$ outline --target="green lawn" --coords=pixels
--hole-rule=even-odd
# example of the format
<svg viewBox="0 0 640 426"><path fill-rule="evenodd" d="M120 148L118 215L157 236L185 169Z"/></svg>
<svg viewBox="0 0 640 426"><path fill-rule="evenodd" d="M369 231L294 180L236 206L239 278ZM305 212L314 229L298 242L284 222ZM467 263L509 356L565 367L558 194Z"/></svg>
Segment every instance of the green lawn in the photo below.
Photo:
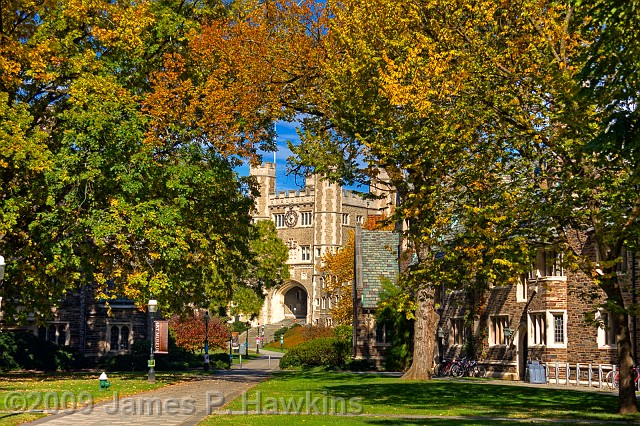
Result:
<svg viewBox="0 0 640 426"><path fill-rule="evenodd" d="M208 419L205 424L212 424L224 426L252 426L256 425L267 426L299 425L308 426L351 426L355 425L384 426L421 426L427 424L435 424L447 426L470 425L480 425L484 426L499 425L513 425L513 420L498 421L494 420L452 419L423 419L407 419L378 416L355 417L296 415L287 416L279 415L253 415L231 416L217 415L212 419ZM526 426L549 425L549 422L527 422Z"/></svg>
<svg viewBox="0 0 640 426"><path fill-rule="evenodd" d="M265 346L265 348L264 349L269 351L283 353L287 353L288 351L287 349L283 348L282 349L278 346Z"/></svg>
<svg viewBox="0 0 640 426"><path fill-rule="evenodd" d="M100 391L99 386L99 373L8 373L0 376L0 425L14 425L37 419L46 415L40 412L15 413L18 411L36 411L46 409L59 409L72 408L74 404L79 409L84 406L90 401L97 402L112 399L114 390L118 392L121 397L179 382L196 378L200 375L209 373L178 372L174 373L156 372L156 384L148 383L146 371L139 373L109 373L108 377L111 385L107 391Z"/></svg>
<svg viewBox="0 0 640 426"><path fill-rule="evenodd" d="M540 418L561 419L581 419L607 422L615 420L622 421L640 421L640 416L621 416L614 413L617 406L617 396L612 393L607 393L508 385L499 381L463 380L405 381L401 379L376 375L327 372L279 372L271 379L256 386L245 397L244 409L250 412L256 410L258 398L263 412L275 409L280 412L308 412L313 415L295 416L295 421L288 415L214 415L206 419L203 424L268 425L299 423L312 425L335 424L420 424L434 421L430 419L402 419L401 416L463 416L470 420L450 419L437 419L452 424L495 424L489 417L512 419ZM243 398L238 398L225 407L235 411L243 411ZM363 414L363 416L338 416L334 414Z"/></svg>

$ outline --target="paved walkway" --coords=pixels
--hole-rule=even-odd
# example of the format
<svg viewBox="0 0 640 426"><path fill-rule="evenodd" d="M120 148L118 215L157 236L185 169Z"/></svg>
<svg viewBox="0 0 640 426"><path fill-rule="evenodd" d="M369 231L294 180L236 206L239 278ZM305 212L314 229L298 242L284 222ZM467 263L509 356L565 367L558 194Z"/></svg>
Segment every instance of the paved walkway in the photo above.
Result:
<svg viewBox="0 0 640 426"><path fill-rule="evenodd" d="M268 378L272 371L279 369L279 359L283 354L263 350L259 359L244 364L241 370L238 365L234 365L231 370L220 372L200 380L182 383L126 397L118 398L116 393L113 400L100 403L76 412L67 414L63 413L52 415L27 424L35 425L44 424L48 426L133 425L195 425L211 413L218 410L225 404L262 381Z"/></svg>

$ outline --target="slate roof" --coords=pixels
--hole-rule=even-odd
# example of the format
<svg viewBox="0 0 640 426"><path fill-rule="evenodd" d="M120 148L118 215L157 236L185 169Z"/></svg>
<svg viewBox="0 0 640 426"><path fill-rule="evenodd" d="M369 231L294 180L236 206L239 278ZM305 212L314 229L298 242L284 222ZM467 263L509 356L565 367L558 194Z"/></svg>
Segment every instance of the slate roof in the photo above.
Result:
<svg viewBox="0 0 640 426"><path fill-rule="evenodd" d="M368 309L376 308L379 300L379 294L382 288L382 279L387 278L392 281L396 279L399 269L399 248L400 238L398 233L393 231L370 231L356 228L355 253L355 287L356 295L360 300L362 308Z"/></svg>

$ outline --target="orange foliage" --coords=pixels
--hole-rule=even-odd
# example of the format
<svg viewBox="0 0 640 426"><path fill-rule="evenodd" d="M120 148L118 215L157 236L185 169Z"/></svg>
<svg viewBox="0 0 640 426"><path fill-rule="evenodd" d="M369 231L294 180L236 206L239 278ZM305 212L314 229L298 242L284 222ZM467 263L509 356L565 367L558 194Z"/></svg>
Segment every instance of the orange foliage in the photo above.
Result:
<svg viewBox="0 0 640 426"><path fill-rule="evenodd" d="M279 119L290 119L301 110L301 93L309 91L314 85L323 51L321 47L324 31L324 13L311 1L278 1L265 3L231 15L226 19L213 20L199 30L191 32L188 47L184 52L165 57L164 69L150 77L155 92L147 98L146 111L150 118L150 129L145 140L160 150L173 148L185 138L197 138L216 147L221 154L227 156L238 155L257 162L257 148L272 142L272 123Z"/></svg>
<svg viewBox="0 0 640 426"><path fill-rule="evenodd" d="M327 327L307 325L303 326L299 325L295 325L284 333L283 348L287 349L304 342L318 338L331 337L334 335L332 329ZM280 348L280 344L279 341L275 341L266 345L265 347Z"/></svg>

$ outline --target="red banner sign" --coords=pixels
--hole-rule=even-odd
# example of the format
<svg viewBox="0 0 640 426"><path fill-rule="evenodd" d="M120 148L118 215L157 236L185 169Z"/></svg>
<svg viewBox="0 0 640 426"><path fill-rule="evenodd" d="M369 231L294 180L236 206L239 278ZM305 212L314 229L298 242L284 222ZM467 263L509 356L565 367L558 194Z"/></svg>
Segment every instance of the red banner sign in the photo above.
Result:
<svg viewBox="0 0 640 426"><path fill-rule="evenodd" d="M161 354L168 354L168 340L169 322L165 320L161 321L154 321L154 353Z"/></svg>

